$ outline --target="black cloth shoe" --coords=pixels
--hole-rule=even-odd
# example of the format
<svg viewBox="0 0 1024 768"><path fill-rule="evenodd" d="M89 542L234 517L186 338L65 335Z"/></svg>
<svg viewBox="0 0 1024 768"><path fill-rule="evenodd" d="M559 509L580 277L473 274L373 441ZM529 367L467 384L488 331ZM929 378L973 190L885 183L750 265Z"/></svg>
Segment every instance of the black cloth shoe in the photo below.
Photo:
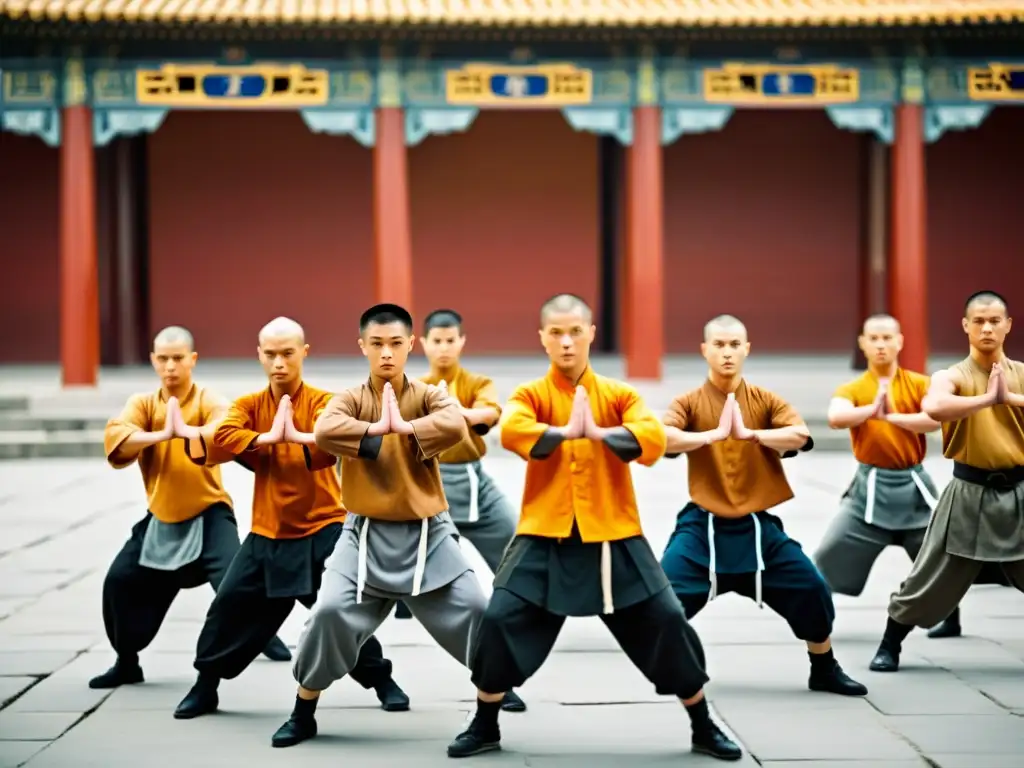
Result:
<svg viewBox="0 0 1024 768"><path fill-rule="evenodd" d="M173 715L175 719L191 719L215 712L220 704L217 689L220 680L212 680L200 677L190 690L178 705Z"/></svg>
<svg viewBox="0 0 1024 768"><path fill-rule="evenodd" d="M528 709L525 703L514 691L508 691L501 703L501 710L506 712L519 713L524 712Z"/></svg>
<svg viewBox="0 0 1024 768"><path fill-rule="evenodd" d="M389 679L375 689L376 694L381 704L381 708L385 711L390 712L402 712L410 710L410 700L408 696L398 685L393 679Z"/></svg>
<svg viewBox="0 0 1024 768"><path fill-rule="evenodd" d="M262 652L265 657L276 662L286 662L292 660L292 655L290 650L284 642L279 637L275 636L267 645Z"/></svg>
<svg viewBox="0 0 1024 768"><path fill-rule="evenodd" d="M809 679L809 687L811 691L826 692L847 696L865 696L868 692L866 686L852 679L846 674L838 663L833 660L831 666L823 668L813 665Z"/></svg>
<svg viewBox="0 0 1024 768"><path fill-rule="evenodd" d="M933 639L939 639L959 637L962 635L962 627L960 621L960 613L958 607L952 614L943 621L928 631L927 636Z"/></svg>
<svg viewBox="0 0 1024 768"><path fill-rule="evenodd" d="M137 660L131 661L119 658L112 667L105 672L91 679L87 685L92 689L112 689L124 685L144 683L143 671Z"/></svg>
<svg viewBox="0 0 1024 768"><path fill-rule="evenodd" d="M272 736L271 745L276 748L290 747L317 736L317 724L315 718L310 716L297 717L293 714Z"/></svg>
<svg viewBox="0 0 1024 768"><path fill-rule="evenodd" d="M716 723L709 719L698 727L694 728L692 736L692 752L705 755L725 761L739 761L743 755L742 749L727 736Z"/></svg>
<svg viewBox="0 0 1024 768"><path fill-rule="evenodd" d="M900 648L883 639L875 655L869 665L869 670L877 672L895 672L899 670Z"/></svg>
<svg viewBox="0 0 1024 768"><path fill-rule="evenodd" d="M496 723L492 725L483 725L478 717L474 718L467 730L457 736L447 748L447 753L450 758L463 758L501 749L500 740L500 731Z"/></svg>

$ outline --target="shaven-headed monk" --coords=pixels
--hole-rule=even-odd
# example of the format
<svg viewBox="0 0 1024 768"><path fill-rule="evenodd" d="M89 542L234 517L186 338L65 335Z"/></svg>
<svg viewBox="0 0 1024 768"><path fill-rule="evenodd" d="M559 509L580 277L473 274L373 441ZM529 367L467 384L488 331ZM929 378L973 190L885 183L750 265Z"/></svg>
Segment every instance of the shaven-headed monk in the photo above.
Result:
<svg viewBox="0 0 1024 768"><path fill-rule="evenodd" d="M480 585L456 540L457 531L448 512L436 457L464 439L466 426L456 401L441 387L433 387L405 376L405 365L414 341L412 318L406 310L390 303L370 307L361 317L359 345L371 368L367 382L333 396L316 423L314 433L318 453L341 457L345 497L350 513L336 548L326 564L322 588L300 637L292 671L299 686L292 714L273 736L273 746L289 747L317 735L315 709L321 691L353 671L365 644L401 598L444 650L461 663L466 663L470 639L487 603Z"/></svg>
<svg viewBox="0 0 1024 768"><path fill-rule="evenodd" d="M866 688L846 675L833 656L830 638L835 612L830 588L797 542L785 535L781 520L767 511L794 497L780 459L813 448L813 440L797 411L775 394L746 382L741 372L750 347L745 326L735 316L717 316L706 325L701 350L709 366L709 377L702 387L675 398L665 416L669 457L687 453L690 502L681 511L661 562L690 620L719 593L735 592L765 604L785 618L795 635L807 644L811 665L809 689L852 696L866 695Z"/></svg>
<svg viewBox="0 0 1024 768"><path fill-rule="evenodd" d="M1013 325L1004 298L987 290L967 298L962 324L970 345L970 354L964 361L934 374L922 407L929 417L942 423L944 456L954 461L953 478L941 494L920 551L907 578L889 602L889 618L880 646L869 667L876 672L897 672L903 641L914 627L931 627L951 614L987 564L1000 565L1013 586L1024 592L1024 363L1006 358L1003 341Z"/></svg>
<svg viewBox="0 0 1024 768"><path fill-rule="evenodd" d="M920 549L938 494L934 482L921 465L926 453L926 433L938 430L939 424L920 411L928 386L929 377L899 367L898 357L904 343L898 322L890 315L876 315L866 319L858 342L869 367L862 376L837 388L829 407L828 418L831 429L849 429L854 456L859 463L856 475L843 496L840 511L831 523L815 556L816 565L833 591L852 596L861 595L875 560L886 546L901 546L913 561Z"/></svg>
<svg viewBox="0 0 1024 768"><path fill-rule="evenodd" d="M588 358L595 333L591 309L577 296L562 293L542 305L539 338L552 363L547 376L518 387L504 409L501 444L528 462L518 531L496 575L494 592L482 621L472 655L473 681L479 689L476 712L470 726L448 746L449 757L465 757L500 748L498 717L504 691L521 686L546 661L567 616L599 616L628 656L660 694L678 697L691 717L693 750L724 760L739 760L743 753L712 720L702 688L707 681L702 644L684 615L642 531L629 464L654 465L664 454L666 433L632 386L594 374Z"/></svg>
<svg viewBox="0 0 1024 768"><path fill-rule="evenodd" d="M132 528L131 536L111 564L103 585L103 615L107 636L118 657L111 669L89 681L90 688L105 689L144 681L138 655L153 640L179 590L210 584L216 591L240 545L232 501L223 485L219 467L197 467L189 458L181 440L198 440L201 427L210 432L227 411L228 402L219 395L194 383L191 375L198 358L191 333L183 327L169 326L156 335L150 358L161 384L156 392L132 395L121 414L107 423L104 439L107 461L117 470L139 463L149 505L147 515ZM272 635L263 651L270 659L286 661L292 657L284 643Z"/></svg>
<svg viewBox="0 0 1024 768"><path fill-rule="evenodd" d="M174 711L177 719L189 719L217 710L219 680L236 678L252 662L269 637L275 634L298 602L310 608L316 600L325 563L340 536L346 515L334 458L315 447L311 428L331 396L303 382L303 363L308 351L303 329L293 320L278 317L261 330L258 337L258 355L270 382L266 389L238 398L217 428L211 442L204 440L198 461L211 465L236 460L255 474L251 531L243 543L209 609L198 643L195 664L199 679ZM365 688L374 690L386 711L407 711L410 700L391 678L392 663L384 658L379 642L374 638L364 646L352 678Z"/></svg>

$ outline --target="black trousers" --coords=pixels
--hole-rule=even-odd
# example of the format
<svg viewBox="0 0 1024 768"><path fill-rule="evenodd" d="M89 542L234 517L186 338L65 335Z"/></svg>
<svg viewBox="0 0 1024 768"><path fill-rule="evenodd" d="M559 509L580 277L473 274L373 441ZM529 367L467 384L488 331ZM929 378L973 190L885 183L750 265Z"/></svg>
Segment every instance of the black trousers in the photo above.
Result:
<svg viewBox="0 0 1024 768"><path fill-rule="evenodd" d="M277 633L297 602L310 609L315 602L325 562L333 548L333 540L314 548L314 562L305 566L315 574L311 593L294 597L268 597L264 564L254 552L254 538L249 536L231 564L210 607L197 643L197 653L194 667L202 675L231 680L242 673ZM392 662L384 658L382 646L375 636L371 636L360 649L356 666L348 675L366 689L375 688L392 678Z"/></svg>
<svg viewBox="0 0 1024 768"><path fill-rule="evenodd" d="M696 695L708 681L705 669L705 656L700 639L688 622L670 587L641 602L600 616L630 660L655 687L657 693L687 699ZM550 653L566 617L552 613L521 598L504 588L496 588L479 627L471 657L472 680L479 690L489 693L498 693L518 688L539 669Z"/></svg>
<svg viewBox="0 0 1024 768"><path fill-rule="evenodd" d="M144 536L151 517L149 513L132 528L131 535L109 567L104 581L102 595L102 611L106 633L112 647L120 655L136 655L152 642L179 590L193 588L209 583L216 591L223 581L231 563L240 546L235 517L230 506L219 502L203 512L203 549L200 559L174 571L163 571L142 566L139 562Z"/></svg>

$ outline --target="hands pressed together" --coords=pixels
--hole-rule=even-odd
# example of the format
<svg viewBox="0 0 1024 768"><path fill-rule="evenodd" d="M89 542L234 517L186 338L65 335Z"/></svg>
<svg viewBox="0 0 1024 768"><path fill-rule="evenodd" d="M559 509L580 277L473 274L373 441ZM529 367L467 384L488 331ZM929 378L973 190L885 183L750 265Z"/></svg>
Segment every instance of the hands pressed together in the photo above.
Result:
<svg viewBox="0 0 1024 768"><path fill-rule="evenodd" d="M414 432L412 424L403 418L399 406L397 396L390 382L386 382L383 388L381 402L381 417L368 428L366 435L371 436L380 436L388 434L410 435ZM447 384L442 380L437 387L443 397L439 404L443 407L459 404L448 392Z"/></svg>
<svg viewBox="0 0 1024 768"><path fill-rule="evenodd" d="M595 422L586 390L580 385L576 389L571 413L567 425L555 428L568 440L574 439L603 440L609 429L600 427Z"/></svg>
<svg viewBox="0 0 1024 768"><path fill-rule="evenodd" d="M1009 391L1004 369L1001 364L997 362L992 365L989 377L987 390L985 395L990 401L990 405L999 405L1006 404L1009 398Z"/></svg>
<svg viewBox="0 0 1024 768"><path fill-rule="evenodd" d="M196 439L200 438L200 427L186 425L177 397L171 397L167 400L165 423L164 427L159 433L164 440L170 440L175 438Z"/></svg>
<svg viewBox="0 0 1024 768"><path fill-rule="evenodd" d="M293 407L289 395L282 395L270 430L260 435L257 441L259 445L270 445L286 443L291 443L309 445L312 441L312 434L301 432L295 427Z"/></svg>
<svg viewBox="0 0 1024 768"><path fill-rule="evenodd" d="M745 426L740 409L733 393L729 393L726 398L726 402L723 408L718 427L706 433L708 437L708 444L721 441L731 437L735 439L749 441L758 439L755 431Z"/></svg>

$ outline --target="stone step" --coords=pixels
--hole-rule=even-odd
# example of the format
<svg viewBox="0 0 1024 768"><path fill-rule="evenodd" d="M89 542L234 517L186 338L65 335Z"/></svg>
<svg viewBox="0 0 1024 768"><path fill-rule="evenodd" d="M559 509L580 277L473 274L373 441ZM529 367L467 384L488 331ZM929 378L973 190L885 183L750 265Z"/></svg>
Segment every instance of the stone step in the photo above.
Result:
<svg viewBox="0 0 1024 768"><path fill-rule="evenodd" d="M39 430L17 431L9 430L0 432L0 460L42 458L103 458L103 430L80 430L52 431Z"/></svg>
<svg viewBox="0 0 1024 768"><path fill-rule="evenodd" d="M36 413L32 412L8 413L0 411L0 432L33 432L37 431L48 432L98 431L102 433L108 418L101 415L57 414Z"/></svg>
<svg viewBox="0 0 1024 768"><path fill-rule="evenodd" d="M4 395L0 397L0 413L13 412L24 412L28 410L30 405L30 400L28 396L8 395Z"/></svg>

